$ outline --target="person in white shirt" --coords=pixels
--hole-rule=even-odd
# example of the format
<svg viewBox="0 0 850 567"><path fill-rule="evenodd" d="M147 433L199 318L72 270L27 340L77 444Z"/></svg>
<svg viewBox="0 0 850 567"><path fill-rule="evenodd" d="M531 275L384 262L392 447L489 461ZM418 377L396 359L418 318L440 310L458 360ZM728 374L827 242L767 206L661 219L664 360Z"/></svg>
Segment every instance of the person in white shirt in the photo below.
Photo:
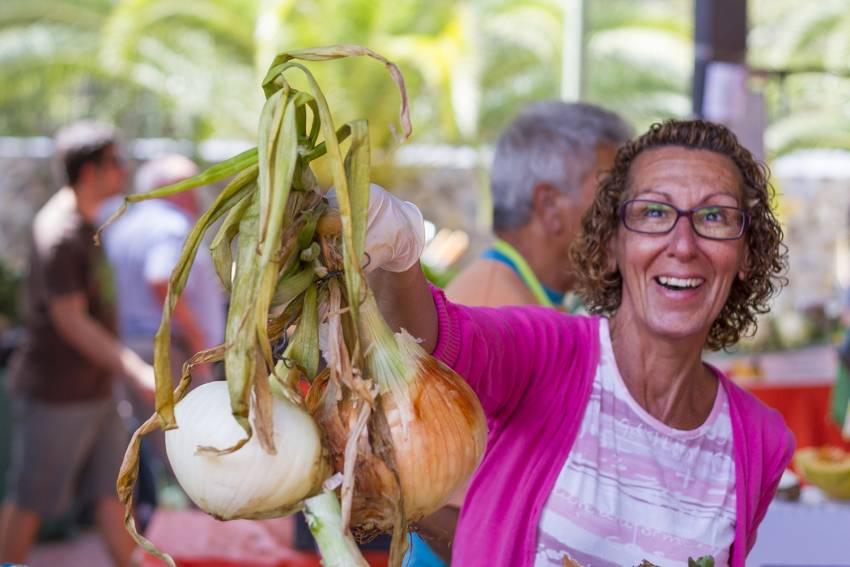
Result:
<svg viewBox="0 0 850 567"><path fill-rule="evenodd" d="M119 332L124 342L144 360L153 362L154 338L160 324L170 276L178 261L185 241L199 213L198 195L193 190L162 198L133 203L125 213L103 231L102 240L114 273L118 308ZM186 286L174 312L171 345L172 373L179 376L183 363L195 353L223 343L226 310L224 293L214 270L209 252L203 247L199 251ZM173 154L152 159L141 166L135 174L134 192L143 193L180 181L197 173L197 166L185 156ZM140 485L146 487L138 507L143 519L156 503L155 493L157 482L167 471L163 434L159 432L144 439ZM135 428L154 412L150 400L141 400L130 391L118 392L131 405L123 407L132 410L132 415L123 415ZM213 369L208 364L193 368L193 384L197 385L213 379ZM119 198L104 205L100 212L101 221L105 221L121 202Z"/></svg>
<svg viewBox="0 0 850 567"><path fill-rule="evenodd" d="M167 197L133 204L126 213L104 231L103 239L108 257L114 268L118 293L120 334L144 358L151 358L154 336L159 326L170 275L177 263L184 243L199 213L198 195L192 190ZM180 363L192 354L217 345L224 340L225 298L214 271L209 254L200 249L185 289L174 314L175 332L172 342L182 350ZM197 166L183 155L165 155L143 164L135 175L134 192L144 193L189 177L197 173Z"/></svg>

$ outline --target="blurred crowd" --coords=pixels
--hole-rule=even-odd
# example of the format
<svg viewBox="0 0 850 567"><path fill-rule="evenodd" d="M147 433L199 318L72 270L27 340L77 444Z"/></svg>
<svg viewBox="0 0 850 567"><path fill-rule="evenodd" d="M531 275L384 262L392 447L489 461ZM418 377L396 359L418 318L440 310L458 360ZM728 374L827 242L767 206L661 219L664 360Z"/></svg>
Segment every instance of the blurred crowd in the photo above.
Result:
<svg viewBox="0 0 850 567"><path fill-rule="evenodd" d="M117 131L109 125L81 121L62 130L56 136L56 156L66 175L66 184L40 209L33 224L31 265L26 284L26 338L9 367L14 429L12 457L0 522L0 559L23 563L44 519L59 516L73 504L89 508L116 565L129 565L135 546L123 526L123 510L115 495L114 483L130 433L153 412L153 376L154 338L159 328L171 274L179 261L185 239L203 207L197 189L134 203L114 223L107 220L123 205L125 193L147 193L195 175L199 167L183 155L162 155L138 165L133 177ZM617 147L631 135L631 128L618 116L596 106L549 101L530 106L508 127L498 141L492 180L496 243L455 280L448 293L457 301L483 305L538 304L554 307L570 301L570 278L562 268L582 214L591 201L599 174L610 166ZM223 342L226 300L205 247L201 248L183 295L174 310L171 357L176 375L189 356ZM155 510L161 488L173 482L164 453L163 434L143 438L136 507L138 521L143 528ZM431 550L417 535L413 540L411 566L443 565L449 550ZM202 365L193 374L193 384L223 377L221 369ZM294 545L312 549L310 534L300 519L295 526ZM443 512L452 527L463 496L461 492ZM94 242L95 232L106 223L99 248ZM385 549L389 541L381 539L371 546Z"/></svg>
<svg viewBox="0 0 850 567"><path fill-rule="evenodd" d="M132 431L154 412L153 346L172 270L177 265L184 242L200 210L199 196L192 191L138 204L103 232L104 246L95 246L96 230L121 202L125 191L146 192L196 174L197 166L182 155L165 155L140 165L133 180L117 131L109 125L88 121L71 124L57 134L54 147L67 181L39 211L32 224L30 268L23 288L25 336L10 362L7 376L12 412L11 461L7 472L5 498L0 515L0 560L24 564L44 520L65 515L72 504L92 517L116 566L130 566L136 546L124 527L124 510L116 495L115 480ZM214 275L209 257L202 253L174 313L173 358L180 366L190 355L223 342L225 298ZM144 440L140 479L138 520L143 526L156 504L158 487L169 478L161 435ZM214 369L201 366L194 376L197 383L213 379Z"/></svg>

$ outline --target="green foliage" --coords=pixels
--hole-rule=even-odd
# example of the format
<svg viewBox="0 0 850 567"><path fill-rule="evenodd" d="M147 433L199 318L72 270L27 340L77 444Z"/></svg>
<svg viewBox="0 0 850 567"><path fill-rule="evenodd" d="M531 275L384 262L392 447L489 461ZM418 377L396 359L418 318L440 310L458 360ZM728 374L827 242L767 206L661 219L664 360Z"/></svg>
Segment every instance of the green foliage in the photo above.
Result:
<svg viewBox="0 0 850 567"><path fill-rule="evenodd" d="M850 98L850 75L847 70L847 62L850 58L850 6L846 0L827 0L805 3L792 0L758 0L752 3L750 12L749 63L753 68L777 72L762 83L768 102L770 124L766 133L766 147L772 156L777 156L800 148L831 148L850 149L850 137L847 133L850 125L847 102Z"/></svg>
<svg viewBox="0 0 850 567"><path fill-rule="evenodd" d="M273 55L286 49L342 43L369 45L397 62L408 80L415 141L476 144L491 141L525 103L560 95L565 4L557 0L14 0L4 0L0 16L0 79L6 87L0 93L0 133L7 135L51 134L61 125L79 117L96 117L117 123L128 136L167 136L197 140L207 137L253 139L262 97L257 84ZM846 60L850 60L850 14L846 0L801 3L796 0L753 0L750 10L749 65L766 69L815 69L811 73L761 81L769 105L770 123L766 143L771 156L810 146L850 148ZM640 131L653 121L690 114L690 79L693 62L693 3L688 0L597 0L585 3L585 99L621 112ZM326 85L339 122L366 116L374 126L392 123L398 99L380 77L381 70L354 60L320 68L318 80ZM372 128L374 146L392 145L388 130Z"/></svg>
<svg viewBox="0 0 850 567"><path fill-rule="evenodd" d="M0 95L0 132L15 135L51 134L58 126L81 116L97 117L118 123L129 137L146 136L252 138L262 98L256 83L275 53L296 47L352 42L370 46L396 60L407 78L417 141L471 143L492 139L524 103L559 96L564 6L556 0L481 0L458 2L447 0L180 0L5 0L0 19L0 77L8 87ZM647 61L636 64L631 54L607 48L605 34L637 27L648 33L683 35L687 59L687 26L680 23L685 0L652 0L639 9L621 0L588 3L588 99L620 109L638 123L680 112L687 95L688 68L678 63L676 73ZM321 67L318 79L326 86L340 122L366 115L374 125L392 123L398 100L392 89L386 89L378 68L354 61ZM392 139L384 128L373 128L373 145L386 146ZM610 77L626 80L626 90Z"/></svg>
<svg viewBox="0 0 850 567"><path fill-rule="evenodd" d="M601 3L588 3L586 94L587 99L617 111L630 119L638 132L642 131L653 122L673 117L685 117L691 112L690 84L693 62L691 2L667 1L630 2L623 0L609 0Z"/></svg>

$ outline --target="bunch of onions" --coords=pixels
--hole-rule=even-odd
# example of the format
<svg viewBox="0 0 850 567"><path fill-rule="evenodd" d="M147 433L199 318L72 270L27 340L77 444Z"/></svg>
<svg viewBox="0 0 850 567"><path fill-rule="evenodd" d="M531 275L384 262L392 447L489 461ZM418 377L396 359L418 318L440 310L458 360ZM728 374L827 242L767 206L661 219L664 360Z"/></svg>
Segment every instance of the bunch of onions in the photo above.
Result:
<svg viewBox="0 0 850 567"><path fill-rule="evenodd" d="M449 368L424 352L415 339L405 331L393 333L382 318L372 295L370 291L360 309L360 335L364 343L366 373L374 380L376 394L371 402L353 388L339 388L333 375L338 372L331 357L330 366L317 378L307 398L307 405L326 434L336 470L344 470L352 452L351 443L363 440L369 423L372 435L385 435L380 443L359 444L353 492L348 485L343 485L344 511L349 509L347 497L351 495L351 524L362 539L389 531L403 519L413 523L438 509L476 468L484 452L486 441L486 422L478 400L467 384ZM392 449L388 454L381 454L387 440ZM367 422L363 416L371 411L371 421Z"/></svg>
<svg viewBox="0 0 850 567"><path fill-rule="evenodd" d="M129 196L121 210L130 202L163 196L233 177L192 230L171 278L161 325L155 339L156 411L132 436L117 483L128 530L143 547L173 565L173 561L138 533L133 522L132 493L137 478L140 437L159 427L166 431L167 454L181 486L199 507L219 519L275 517L304 508L326 565L365 565L351 537L393 531L390 565L399 566L406 547L407 525L438 509L475 469L484 452L486 429L483 413L472 391L455 373L425 353L407 332L393 333L381 316L362 271L369 190L369 141L367 124L359 119L335 129L327 102L310 71L296 60L319 61L363 54L383 62L400 88L404 134L411 133L403 80L396 66L364 47L346 45L284 53L275 59L262 85L267 99L259 119L258 146L183 182L142 195ZM197 354L185 363L179 384L174 388L169 357L172 314L206 230L223 218L210 246L216 270L231 299L223 345ZM227 381L205 385L187 394L194 365L224 359ZM332 210L310 167L311 161L327 155L340 209ZM307 79L308 93L291 87L286 74L297 71ZM326 369L320 373L319 326L324 326ZM306 401L299 395L299 383L310 383ZM339 145L350 139L345 158Z"/></svg>

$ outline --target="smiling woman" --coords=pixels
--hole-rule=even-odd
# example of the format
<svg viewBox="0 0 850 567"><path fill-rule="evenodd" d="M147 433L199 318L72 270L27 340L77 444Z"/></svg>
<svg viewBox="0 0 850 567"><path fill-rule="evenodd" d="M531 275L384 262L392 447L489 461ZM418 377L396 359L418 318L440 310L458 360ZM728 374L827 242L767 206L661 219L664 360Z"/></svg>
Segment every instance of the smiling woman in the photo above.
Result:
<svg viewBox="0 0 850 567"><path fill-rule="evenodd" d="M770 207L773 191L769 185L767 169L723 126L701 121L672 121L653 125L647 133L623 147L618 154L613 168L600 186L594 205L584 219L582 233L571 253L580 277L577 286L593 313L612 314L622 305L623 277L612 261L610 245L622 225L629 229L628 219L621 218L623 202L638 196L670 202L670 193L683 184L702 185L705 195L717 199L704 204L731 205L742 210L747 221L742 240L747 256L747 269L731 286L721 311L714 321L706 341L706 347L717 350L732 345L755 330L756 316L769 310L768 302L787 283L782 274L787 270L787 257L782 230ZM692 228L699 233L699 228L691 217ZM677 193L680 200L687 197Z"/></svg>
<svg viewBox="0 0 850 567"><path fill-rule="evenodd" d="M403 273L373 272L373 285L387 319L422 339L422 344L467 380L481 400L490 428L487 452L471 483L455 537L451 561L467 566L560 567L564 565L687 565L694 556L718 565L743 566L780 477L791 458L794 442L781 417L701 360L703 349L729 346L754 327L756 314L766 311L769 298L781 288L786 260L781 231L771 209L765 170L725 127L701 121L673 121L657 125L619 150L612 170L602 183L572 250L580 293L596 317L580 317L532 307L474 308L449 303L441 291L428 287L417 265ZM416 229L402 224L383 235L389 243Z"/></svg>

